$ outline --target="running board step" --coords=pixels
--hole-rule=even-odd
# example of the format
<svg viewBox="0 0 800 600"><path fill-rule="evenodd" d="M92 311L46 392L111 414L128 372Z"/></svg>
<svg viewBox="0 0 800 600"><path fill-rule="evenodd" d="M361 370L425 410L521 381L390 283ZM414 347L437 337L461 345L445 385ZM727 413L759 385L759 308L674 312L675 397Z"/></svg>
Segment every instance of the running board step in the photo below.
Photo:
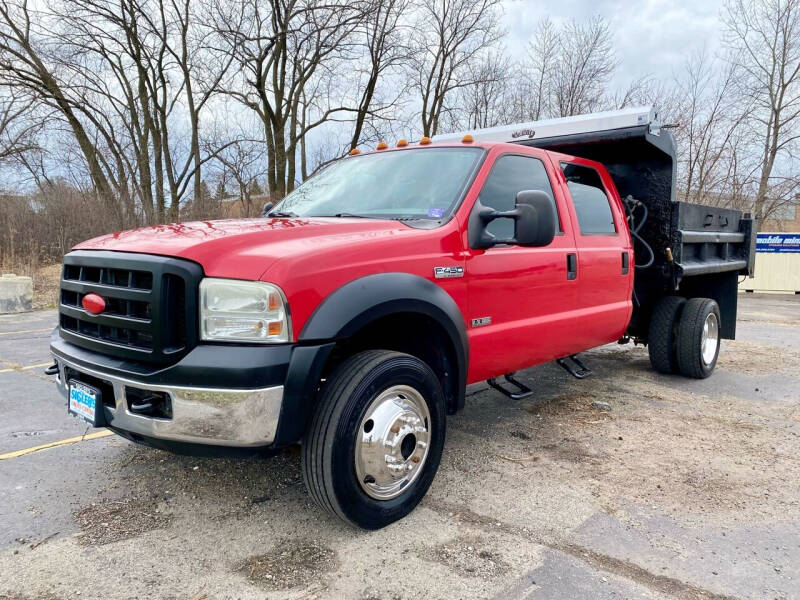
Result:
<svg viewBox="0 0 800 600"><path fill-rule="evenodd" d="M486 380L487 384L494 389L502 393L513 400L518 400L526 398L532 395L533 391L514 377L514 373L508 373L503 376L506 382L516 387L518 390L517 392L507 389L501 384L497 382L496 378L491 378Z"/></svg>
<svg viewBox="0 0 800 600"><path fill-rule="evenodd" d="M582 379L592 375L592 371L577 358L577 355L570 355L569 357L561 358L556 360L556 363L563 368L574 377L578 379ZM569 360L575 364L570 364Z"/></svg>

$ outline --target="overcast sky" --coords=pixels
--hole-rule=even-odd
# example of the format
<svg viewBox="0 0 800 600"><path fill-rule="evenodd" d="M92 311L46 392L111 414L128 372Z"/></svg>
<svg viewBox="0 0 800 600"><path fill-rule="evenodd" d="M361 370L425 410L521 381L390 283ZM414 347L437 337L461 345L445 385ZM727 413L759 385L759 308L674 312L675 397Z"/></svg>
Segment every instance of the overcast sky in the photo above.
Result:
<svg viewBox="0 0 800 600"><path fill-rule="evenodd" d="M724 0L547 0L504 0L504 21L508 34L506 45L510 55L523 51L538 22L548 16L556 23L574 18L583 21L598 14L610 22L616 37L617 52L620 64L611 87L624 87L632 80L645 73L660 77L669 77L693 51L705 48L710 53L717 52L720 44L720 23L719 16Z"/></svg>

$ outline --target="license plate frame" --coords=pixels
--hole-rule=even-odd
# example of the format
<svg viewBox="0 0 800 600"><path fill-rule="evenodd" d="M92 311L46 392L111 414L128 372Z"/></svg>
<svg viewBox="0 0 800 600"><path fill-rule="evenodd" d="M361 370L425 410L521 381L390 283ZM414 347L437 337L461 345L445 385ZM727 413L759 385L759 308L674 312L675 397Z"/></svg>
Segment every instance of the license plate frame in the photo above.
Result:
<svg viewBox="0 0 800 600"><path fill-rule="evenodd" d="M101 391L94 387L73 379L68 382L68 414L95 427L101 427L102 413L103 408Z"/></svg>

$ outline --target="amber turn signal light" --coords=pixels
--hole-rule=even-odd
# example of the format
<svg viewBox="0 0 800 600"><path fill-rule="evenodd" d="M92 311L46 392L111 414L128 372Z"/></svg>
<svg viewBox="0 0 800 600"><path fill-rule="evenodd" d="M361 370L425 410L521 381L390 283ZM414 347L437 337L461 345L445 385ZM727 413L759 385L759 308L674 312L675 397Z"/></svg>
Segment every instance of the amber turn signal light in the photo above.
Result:
<svg viewBox="0 0 800 600"><path fill-rule="evenodd" d="M281 307L281 300L277 293L273 292L269 294L268 301L268 309L272 311L277 310Z"/></svg>

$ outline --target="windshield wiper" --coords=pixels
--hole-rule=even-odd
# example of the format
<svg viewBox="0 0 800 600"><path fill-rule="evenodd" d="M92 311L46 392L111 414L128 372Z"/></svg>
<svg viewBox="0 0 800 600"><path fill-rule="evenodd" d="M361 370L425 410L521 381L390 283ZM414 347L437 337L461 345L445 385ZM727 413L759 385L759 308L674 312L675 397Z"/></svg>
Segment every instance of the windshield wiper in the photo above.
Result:
<svg viewBox="0 0 800 600"><path fill-rule="evenodd" d="M346 212L339 212L334 214L328 215L318 215L319 217L328 218L381 218L379 217L357 214Z"/></svg>
<svg viewBox="0 0 800 600"><path fill-rule="evenodd" d="M406 215L382 215L378 214L374 215L369 215L357 214L346 212L340 212L335 214L323 215L313 215L322 218L360 218L367 219L390 220L396 220L400 221L409 220L421 220L427 217L410 216Z"/></svg>
<svg viewBox="0 0 800 600"><path fill-rule="evenodd" d="M268 213L267 217L289 218L298 217L300 216L293 212L289 211L285 212L281 211L273 211Z"/></svg>

